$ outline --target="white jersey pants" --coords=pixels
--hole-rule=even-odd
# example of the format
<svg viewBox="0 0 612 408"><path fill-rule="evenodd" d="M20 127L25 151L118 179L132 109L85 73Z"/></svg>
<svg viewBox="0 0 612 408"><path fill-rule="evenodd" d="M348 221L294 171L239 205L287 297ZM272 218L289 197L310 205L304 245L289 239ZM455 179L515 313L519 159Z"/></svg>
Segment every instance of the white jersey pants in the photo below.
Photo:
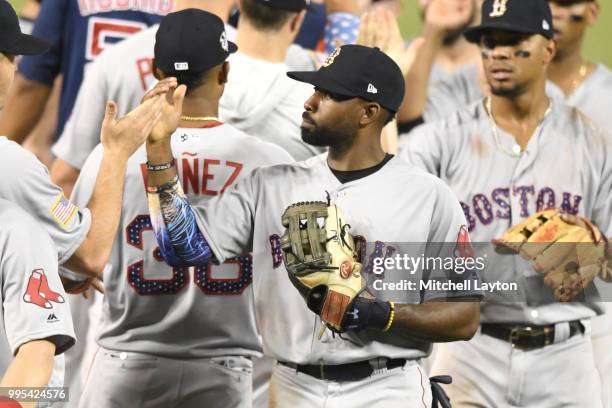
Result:
<svg viewBox="0 0 612 408"><path fill-rule="evenodd" d="M478 332L471 341L439 344L436 357L432 367L432 375L447 374L452 375L453 383L445 387L454 408L474 407L483 408L515 408L519 407L538 408L602 408L599 374L595 367L589 322L585 322L586 332L557 343L537 349L525 351L515 348L508 342Z"/></svg>
<svg viewBox="0 0 612 408"><path fill-rule="evenodd" d="M337 382L319 379L297 371L285 365L277 363L274 368L270 384L270 408L407 408L431 408L431 390L428 376L415 360L410 360L402 367L382 370L365 379L358 381Z"/></svg>
<svg viewBox="0 0 612 408"><path fill-rule="evenodd" d="M174 359L138 353L113 351L100 348L97 352L83 391L79 407L84 408L226 408L250 408L252 404L252 363L250 359L242 356L230 356L206 358Z"/></svg>

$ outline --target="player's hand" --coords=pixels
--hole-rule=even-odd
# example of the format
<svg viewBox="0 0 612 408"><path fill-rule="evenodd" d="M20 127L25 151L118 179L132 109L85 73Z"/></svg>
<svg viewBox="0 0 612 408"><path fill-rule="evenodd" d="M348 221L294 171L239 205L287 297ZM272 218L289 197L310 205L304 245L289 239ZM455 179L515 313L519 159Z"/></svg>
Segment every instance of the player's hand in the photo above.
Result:
<svg viewBox="0 0 612 408"><path fill-rule="evenodd" d="M409 47L406 47L397 20L392 12L385 8L377 8L365 13L362 17L357 43L358 44L370 47L378 47L396 62L404 75L409 71L413 64L418 50L425 40L418 38L411 43Z"/></svg>
<svg viewBox="0 0 612 408"><path fill-rule="evenodd" d="M149 98L155 98L163 94L162 113L160 119L152 129L148 137L148 143L155 143L170 138L179 125L184 100L187 89L185 85L177 86L176 78L168 78L159 82L144 98L145 102Z"/></svg>
<svg viewBox="0 0 612 408"><path fill-rule="evenodd" d="M438 32L445 33L451 32L461 28L468 24L473 15L474 2L471 0L431 0L427 5L425 9L425 27Z"/></svg>
<svg viewBox="0 0 612 408"><path fill-rule="evenodd" d="M117 121L117 106L114 102L108 101L100 135L102 145L107 153L114 154L126 160L145 142L147 137L162 115L163 97L159 96L147 101L137 107L122 118Z"/></svg>

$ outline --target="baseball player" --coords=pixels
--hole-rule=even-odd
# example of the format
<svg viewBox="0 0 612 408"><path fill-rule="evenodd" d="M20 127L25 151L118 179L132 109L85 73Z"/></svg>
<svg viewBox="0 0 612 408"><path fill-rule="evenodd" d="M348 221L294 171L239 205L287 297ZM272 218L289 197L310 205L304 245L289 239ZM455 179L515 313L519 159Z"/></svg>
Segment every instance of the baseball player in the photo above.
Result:
<svg viewBox="0 0 612 408"><path fill-rule="evenodd" d="M320 332L320 318L311 312L289 280L280 255L281 217L286 207L299 202L321 201L328 194L330 202L342 208L351 226L350 233L376 244L381 256L391 242L456 242L459 236L468 239L464 216L453 194L441 182L384 152L379 144L382 127L395 115L403 97L403 78L399 67L379 49L347 44L331 54L320 70L313 72L290 72L289 77L315 85L314 93L304 104L302 138L310 144L329 147L329 152L296 164L280 165L257 169L223 194L201 205L190 207L181 189L175 168L169 165L174 162L169 136L176 123L165 114L163 121L169 129L162 131L157 127L147 141L147 162L162 171L149 172L149 206L158 243L166 261L176 265L202 264L214 257L219 261L253 252L253 280L257 317L264 344L264 353L278 360L273 372L270 389L270 406L321 407L349 406L354 407L429 406L431 394L418 360L428 354L431 341L466 340L473 335L478 315L478 302L432 302L435 297L473 299L481 294L473 290L409 292L376 291L376 297L345 313L353 328L339 336L329 331ZM411 222L399 228L405 215Z"/></svg>
<svg viewBox="0 0 612 408"><path fill-rule="evenodd" d="M223 265L201 265L196 268L172 268L163 262L153 234L145 192L148 180L162 168L146 164L146 153L144 145L129 159L119 233L104 277L106 285L102 323L97 340L100 347L89 372L80 406L93 408L146 406L217 407L250 407L252 403L251 357L263 355L255 318L252 287L253 262L250 255L227 260ZM190 200L201 205L242 179L254 168L293 161L281 148L247 135L218 120L218 102L227 80L229 68L226 58L238 48L228 40L222 20L210 13L197 9L186 9L168 15L162 21L156 36L154 65L156 78L161 79L171 75L177 77L163 80L152 92L161 92L182 83L174 98L181 99L187 89L179 129L172 135L172 147L178 161L172 164L178 171ZM105 171L100 165L104 147L98 146L86 161L73 194L76 204L88 202L94 187L93 181Z"/></svg>
<svg viewBox="0 0 612 408"><path fill-rule="evenodd" d="M59 136L71 113L83 76L86 64L94 60L101 51L113 44L160 21L163 16L173 9L174 0L157 0L144 2L115 0L101 1L55 0L43 3L33 31L34 35L44 38L52 43L51 50L39 56L24 58L19 65L19 73L11 90L8 105L0 119L0 134L6 135L20 144L37 123L44 108L54 80L59 74L63 74L62 90L57 127L55 137Z"/></svg>
<svg viewBox="0 0 612 408"><path fill-rule="evenodd" d="M606 236L612 233L612 204L609 199L612 177L612 167L609 161L612 139L581 112L549 98L545 93L546 71L554 57L556 49L550 6L545 0L523 1L486 0L482 6L482 24L466 32L468 40L480 44L485 72L492 91L491 97L477 101L446 119L416 129L403 141L401 156L439 177L449 185L461 202L474 241L486 242L500 236L511 226L544 208L555 207L568 214L590 218ZM481 330L469 343L441 345L432 370L451 374L454 380L449 394L454 403L460 406L601 407L599 377L594 364L590 336L590 319L603 312L602 306L590 298L582 302L562 304L556 302L541 275L512 257L497 255L488 261L496 267L496 276L508 276L523 287L520 299L508 303L508 294L500 291L491 293L481 308Z"/></svg>
<svg viewBox="0 0 612 408"><path fill-rule="evenodd" d="M9 387L16 390L28 387L62 386L64 376L61 355L76 342L70 312L58 273L57 251L53 242L38 222L14 204L0 198L0 293L0 374L1 378L0 387ZM23 407L35 407L35 403L23 403ZM9 390L3 388L2 394L6 395Z"/></svg>

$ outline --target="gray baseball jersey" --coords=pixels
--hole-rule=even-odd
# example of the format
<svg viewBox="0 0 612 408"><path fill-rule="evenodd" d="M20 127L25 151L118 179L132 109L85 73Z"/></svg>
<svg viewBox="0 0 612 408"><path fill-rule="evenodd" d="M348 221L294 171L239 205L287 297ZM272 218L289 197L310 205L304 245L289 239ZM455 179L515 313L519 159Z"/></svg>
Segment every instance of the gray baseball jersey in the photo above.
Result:
<svg viewBox="0 0 612 408"><path fill-rule="evenodd" d="M396 158L392 159L378 171L364 178L341 184L328 167L326 153L300 163L260 168L224 194L209 201L202 206L194 206L199 225L217 259L222 260L252 251L254 262L254 288L258 323L264 342L264 353L278 360L299 363L319 363L338 364L384 356L390 358L419 358L428 355L431 344L424 340L400 338L393 334L372 332L346 333L341 338L328 331L319 339L320 320L307 307L299 293L290 282L281 257L280 238L284 230L280 218L287 207L298 202L311 201L324 201L328 191L331 202L339 206L351 228L351 234L359 237L359 241L371 243L372 253L363 254L364 274L368 279L370 290L382 299L405 303L419 303L436 296L469 296L474 292L465 291L437 293L427 290L412 290L385 291L372 285L373 270L370 262L375 258L385 258L393 253L395 243L457 242L458 235L465 229L466 220L456 199L448 188L440 180ZM398 277L410 279L408 271L393 269L385 271L384 280ZM416 273L415 279L425 277Z"/></svg>
<svg viewBox="0 0 612 408"><path fill-rule="evenodd" d="M60 265L69 259L85 238L91 225L91 217L88 208L80 209L64 197L62 189L53 183L50 179L47 168L31 153L20 146L4 137L0 137L0 197L16 204L38 220L50 236L58 252Z"/></svg>
<svg viewBox="0 0 612 408"><path fill-rule="evenodd" d="M557 101L577 107L594 120L600 126L612 133L612 117L609 113L608 107L612 105L612 73L606 66L599 64L591 74L567 97L559 87L551 81L547 81L546 88L547 94ZM425 121L429 122L445 118L460 109L480 99L484 96L478 80L478 67L474 65L468 65L430 87L428 97L428 102L423 116Z"/></svg>
<svg viewBox="0 0 612 408"><path fill-rule="evenodd" d="M56 354L62 354L75 343L75 338L70 311L58 272L57 253L54 243L38 222L12 202L0 199L0 348L0 373L4 373L20 346L34 340L47 339L56 345Z"/></svg>
<svg viewBox="0 0 612 408"><path fill-rule="evenodd" d="M129 159L119 230L104 278L106 288L102 326L99 333L98 344L109 350L130 351L177 358L218 356L223 355L261 355L261 345L255 322L251 281L253 272L251 257L246 256L229 260L222 265L210 265L194 268L172 268L165 264L158 249L150 219L146 194L146 153L144 145ZM194 204L201 204L216 196L257 167L293 161L289 155L277 146L262 142L231 127L217 122L214 127L193 129L179 128L172 137L172 146L185 193ZM102 154L100 144L88 159L78 179L73 195L76 203L86 202L92 193Z"/></svg>
<svg viewBox="0 0 612 408"><path fill-rule="evenodd" d="M467 219L472 239L476 242L486 242L499 237L509 228L539 210L550 207L557 207L568 213L591 218L608 236L612 231L612 160L612 138L576 109L554 102L538 133L533 136L524 153L517 157L508 154L515 144L514 137L498 128L498 139L493 134L492 123L481 100L443 120L422 126L414 131L401 142L401 157L437 176L448 184L460 201ZM534 324L547 324L591 317L602 312L601 305L594 302L586 303L559 304L555 302L550 289L544 283L541 275L534 271L529 264L516 257L491 254L488 262L495 267L495 276L506 281L518 282L520 287L519 297L509 298L506 292L494 292L489 295L490 302L483 303L481 317L484 322L522 322Z"/></svg>

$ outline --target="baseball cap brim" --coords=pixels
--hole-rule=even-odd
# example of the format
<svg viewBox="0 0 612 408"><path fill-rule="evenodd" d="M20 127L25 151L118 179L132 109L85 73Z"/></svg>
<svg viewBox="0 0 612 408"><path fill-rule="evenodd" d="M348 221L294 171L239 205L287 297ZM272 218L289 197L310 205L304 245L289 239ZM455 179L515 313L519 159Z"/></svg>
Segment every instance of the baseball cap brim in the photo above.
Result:
<svg viewBox="0 0 612 408"><path fill-rule="evenodd" d="M295 71L286 73L289 77L297 81L307 83L327 91L349 97L360 97L360 95L355 95L355 93L347 89L330 78L322 74L321 71Z"/></svg>
<svg viewBox="0 0 612 408"><path fill-rule="evenodd" d="M485 24L467 29L464 33L465 38L472 43L479 43L482 36L485 32L490 31L502 31L515 32L527 34L543 34L542 32L527 28L511 24L503 23L498 23L494 24Z"/></svg>
<svg viewBox="0 0 612 408"><path fill-rule="evenodd" d="M41 54L47 51L52 45L46 41L33 36L22 33L16 42L9 46L3 47L0 51L6 53L14 55L34 55Z"/></svg>

